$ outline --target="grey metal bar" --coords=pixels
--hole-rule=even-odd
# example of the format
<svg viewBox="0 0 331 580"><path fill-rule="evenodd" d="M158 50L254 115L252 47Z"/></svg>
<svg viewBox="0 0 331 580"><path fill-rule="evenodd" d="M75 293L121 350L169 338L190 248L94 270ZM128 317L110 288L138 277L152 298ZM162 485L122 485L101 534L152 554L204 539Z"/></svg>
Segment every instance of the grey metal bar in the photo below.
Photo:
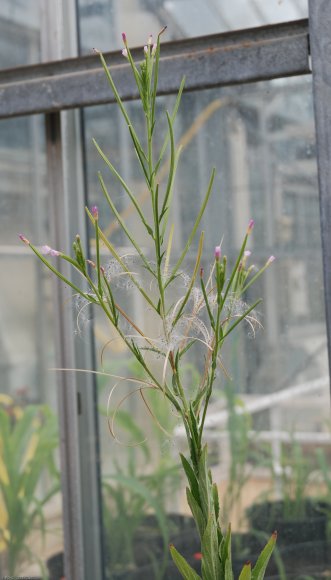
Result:
<svg viewBox="0 0 331 580"><path fill-rule="evenodd" d="M317 151L320 207L321 229L323 255L324 285L326 312L326 319L328 342L329 366L331 373L331 42L330 38L331 22L331 0L309 0L309 23L313 84Z"/></svg>
<svg viewBox="0 0 331 580"><path fill-rule="evenodd" d="M187 78L186 90L194 90L310 73L309 62L308 20L281 24L163 44L159 90L160 95L174 92L178 89L184 70ZM97 56L89 56L57 62L14 69L0 72L0 118L9 117L95 105L113 102L112 94L107 84ZM128 71L129 66L119 52L105 54L107 61L111 66L114 79L124 100L137 98L136 88ZM141 48L133 50L135 57L139 59Z"/></svg>
<svg viewBox="0 0 331 580"><path fill-rule="evenodd" d="M74 580L101 580L103 576L102 554L103 548L102 534L97 399L96 385L92 373L60 372L59 377L59 405L61 464L63 507L65 577ZM83 243L87 248L87 226L84 212L76 210L85 206L84 183L81 137L80 112L76 110L46 114L47 134L47 156L48 166L47 177L52 201L51 222L54 229L54 244L70 254L75 235L79 232ZM56 279L57 302L56 306L58 366L64 368L94 369L94 345L92 331L82 340L75 340L76 320L73 304L69 303L67 312L65 306L72 294ZM61 0L53 4L45 0L42 5L43 30L54 30L54 35L45 35L42 42L42 57L49 58L77 54L76 19L76 0ZM59 266L69 279L74 279L75 274L62 260Z"/></svg>
<svg viewBox="0 0 331 580"><path fill-rule="evenodd" d="M80 461L78 441L79 430L77 408L77 393L76 376L72 373L58 373L58 399L61 469L64 545L65 545L64 560L66 577L76 580L84 579L83 534L82 503L80 477ZM47 177L51 203L52 226L54 244L63 244L67 236L65 215L63 209L65 205L63 179L60 113L50 114L46 119L47 149ZM56 313L55 317L56 357L57 363L64 368L72 368L75 364L75 356L72 338L74 330L73 319L69 316L65 317L63 307L68 297L63 284L55 278L53 282Z"/></svg>

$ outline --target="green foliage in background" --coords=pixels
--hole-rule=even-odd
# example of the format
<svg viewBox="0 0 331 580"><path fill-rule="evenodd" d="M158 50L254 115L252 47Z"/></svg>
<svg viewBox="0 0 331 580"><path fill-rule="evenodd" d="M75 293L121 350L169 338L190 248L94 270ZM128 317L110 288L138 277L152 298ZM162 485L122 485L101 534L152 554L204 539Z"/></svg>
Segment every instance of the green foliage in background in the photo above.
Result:
<svg viewBox="0 0 331 580"><path fill-rule="evenodd" d="M54 452L58 445L58 435L56 418L47 405L29 405L23 408L17 406L6 395L0 395L0 550L3 554L7 571L10 576L17 575L19 571L23 561L37 561L45 574L43 563L33 551L32 545L27 541L32 530L39 530L43 536L46 530L45 526L44 507L47 503L59 489L59 476L54 460ZM46 474L49 476L50 482L45 491L40 487L42 476Z"/></svg>

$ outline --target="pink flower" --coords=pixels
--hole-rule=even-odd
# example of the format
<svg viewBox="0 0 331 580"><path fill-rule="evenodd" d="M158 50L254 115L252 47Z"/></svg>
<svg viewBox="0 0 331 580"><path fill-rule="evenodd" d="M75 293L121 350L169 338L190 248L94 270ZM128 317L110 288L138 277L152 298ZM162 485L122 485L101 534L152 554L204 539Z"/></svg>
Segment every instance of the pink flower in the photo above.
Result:
<svg viewBox="0 0 331 580"><path fill-rule="evenodd" d="M251 251L250 250L246 250L245 249L244 254L245 257L249 257L251 255Z"/></svg>
<svg viewBox="0 0 331 580"><path fill-rule="evenodd" d="M122 51L122 55L126 58L128 58L128 52L126 48L125 47Z"/></svg>
<svg viewBox="0 0 331 580"><path fill-rule="evenodd" d="M269 265L276 259L275 256L271 255L267 261L266 265Z"/></svg>
<svg viewBox="0 0 331 580"><path fill-rule="evenodd" d="M218 261L220 260L221 254L221 246L216 246L215 248L214 257L215 255L215 260Z"/></svg>
<svg viewBox="0 0 331 580"><path fill-rule="evenodd" d="M144 47L144 52L146 56L148 53L149 48L148 47L146 44Z"/></svg>
<svg viewBox="0 0 331 580"><path fill-rule="evenodd" d="M253 219L252 218L249 222L247 232L247 234L250 234L254 227L254 223L255 223Z"/></svg>
<svg viewBox="0 0 331 580"><path fill-rule="evenodd" d="M28 239L22 234L19 234L19 236L20 240L26 244L26 245L30 245L30 243Z"/></svg>
<svg viewBox="0 0 331 580"><path fill-rule="evenodd" d="M98 220L99 214L98 206L97 205L93 205L95 206L92 206L91 211L92 215L95 220Z"/></svg>
<svg viewBox="0 0 331 580"><path fill-rule="evenodd" d="M122 32L122 37L124 45L127 46L127 40L126 33L124 32Z"/></svg>
<svg viewBox="0 0 331 580"><path fill-rule="evenodd" d="M47 245L43 245L41 248L41 253L44 255L49 255L55 257L62 255L60 254L62 253L54 249Z"/></svg>

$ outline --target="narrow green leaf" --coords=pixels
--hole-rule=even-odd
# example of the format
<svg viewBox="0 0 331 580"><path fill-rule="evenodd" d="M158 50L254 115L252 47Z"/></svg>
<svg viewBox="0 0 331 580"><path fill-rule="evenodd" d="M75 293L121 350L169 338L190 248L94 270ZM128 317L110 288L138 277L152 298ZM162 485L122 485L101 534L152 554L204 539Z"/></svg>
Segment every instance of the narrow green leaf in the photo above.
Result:
<svg viewBox="0 0 331 580"><path fill-rule="evenodd" d="M191 245L203 215L211 193L214 180L215 176L215 169L213 169L211 175L208 186L206 194L199 212L186 244L186 245L171 274L171 275L166 284L165 287L169 285L174 278L184 259Z"/></svg>
<svg viewBox="0 0 331 580"><path fill-rule="evenodd" d="M198 529L201 540L202 539L206 528L206 521L204 517L201 509L199 505L189 488L186 488L186 493L188 504L191 510L194 519Z"/></svg>
<svg viewBox="0 0 331 580"><path fill-rule="evenodd" d="M152 230L147 221L141 209L141 207L134 195L125 181L122 177L117 171L113 165L102 150L94 138L92 140L98 152L110 170L113 174L118 180L128 195L132 203L140 216L141 220L149 234L151 235L153 234Z"/></svg>
<svg viewBox="0 0 331 580"><path fill-rule="evenodd" d="M224 576L225 580L233 580L234 578L232 566L232 564L230 560L226 560L224 572Z"/></svg>
<svg viewBox="0 0 331 580"><path fill-rule="evenodd" d="M180 454L180 458L189 483L191 492L195 499L198 504L200 503L199 487L197 479L193 469L190 463L189 462L181 452Z"/></svg>
<svg viewBox="0 0 331 580"><path fill-rule="evenodd" d="M204 237L204 232L201 232L198 249L196 261L190 284L188 288L185 296L181 303L180 307L174 320L172 323L172 327L173 329L180 318L187 303L190 297L200 265L201 258L202 254Z"/></svg>
<svg viewBox="0 0 331 580"><path fill-rule="evenodd" d="M170 552L173 560L182 576L186 580L201 580L201 578L195 571L188 563L182 555L181 555L171 543L170 548Z"/></svg>
<svg viewBox="0 0 331 580"><path fill-rule="evenodd" d="M44 257L37 249L34 245L30 243L29 246L32 250L44 264L48 269L52 271L55 275L74 290L80 295L90 302L96 302L90 295L84 292L77 286L68 279L60 272L46 259ZM66 259L64 254L61 258ZM83 273L79 270L78 270L81 274Z"/></svg>
<svg viewBox="0 0 331 580"><path fill-rule="evenodd" d="M168 180L164 199L162 209L160 216L162 218L163 215L167 206L168 200L172 187L174 180L175 175L174 174L175 158L176 156L173 127L168 111L166 111L167 120L168 124L168 129L170 137L170 164L168 174Z"/></svg>
<svg viewBox="0 0 331 580"><path fill-rule="evenodd" d="M249 562L247 562L244 566L240 574L239 579L240 580L251 580L252 576L251 571L251 563Z"/></svg>
<svg viewBox="0 0 331 580"><path fill-rule="evenodd" d="M140 285L136 279L129 270L117 252L115 248L101 229L99 226L99 233L100 237L105 245L113 256L121 266L122 268L128 275L133 284L137 287L139 291L145 299L156 312L157 309L153 302L148 295ZM86 209L87 215L94 225L94 219L91 213L87 207Z"/></svg>
<svg viewBox="0 0 331 580"><path fill-rule="evenodd" d="M154 276L154 272L148 262L148 261L143 252L129 231L120 214L116 208L109 194L106 186L100 172L98 172L98 178L104 195L110 207L122 229L141 258L147 270Z"/></svg>
<svg viewBox="0 0 331 580"><path fill-rule="evenodd" d="M138 149L140 155L146 157L135 132L132 124L128 114L124 106L111 75L110 71L107 65L102 53L99 53L101 62L107 78L109 83L111 87L116 100L119 106L123 116L129 128L130 132L135 148L138 154ZM138 87L139 90L139 84Z"/></svg>
<svg viewBox="0 0 331 580"><path fill-rule="evenodd" d="M173 112L172 111L171 119L172 123L174 123L178 110L180 104L181 98L185 83L185 77L183 77L177 96L176 101ZM155 175L156 175L162 161L164 154L166 150L169 139L169 132L167 132L161 149L157 164L156 165L154 169L154 171Z"/></svg>
<svg viewBox="0 0 331 580"><path fill-rule="evenodd" d="M225 566L227 562L232 563L231 544L231 525L229 524L227 531L227 533L225 537L223 537L219 550L219 553L222 564L224 570L225 572Z"/></svg>
<svg viewBox="0 0 331 580"><path fill-rule="evenodd" d="M218 580L221 576L221 563L219 558L217 532L216 525L213 517L211 515L208 520L202 540L202 552L203 556L202 561L202 576L204 580Z"/></svg>
<svg viewBox="0 0 331 580"><path fill-rule="evenodd" d="M219 519L220 507L219 502L219 498L217 485L218 484L214 483L212 485L212 491L214 507L215 517L217 523Z"/></svg>
<svg viewBox="0 0 331 580"><path fill-rule="evenodd" d="M275 547L277 539L277 532L274 532L270 538L268 542L262 551L253 569L252 574L252 580L263 580L267 567L269 561Z"/></svg>
<svg viewBox="0 0 331 580"><path fill-rule="evenodd" d="M209 520L211 512L210 506L211 500L211 494L210 483L208 474L207 461L207 445L205 445L202 451L198 467L199 471L199 482L200 500L200 504L206 521Z"/></svg>

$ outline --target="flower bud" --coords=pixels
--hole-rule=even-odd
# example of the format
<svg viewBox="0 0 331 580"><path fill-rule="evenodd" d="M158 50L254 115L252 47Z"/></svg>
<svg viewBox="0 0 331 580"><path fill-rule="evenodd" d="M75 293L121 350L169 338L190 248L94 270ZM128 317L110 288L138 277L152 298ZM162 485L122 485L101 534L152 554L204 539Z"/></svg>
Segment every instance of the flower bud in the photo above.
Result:
<svg viewBox="0 0 331 580"><path fill-rule="evenodd" d="M215 255L215 260L218 261L220 260L221 256L221 246L216 246L215 248L214 257Z"/></svg>
<svg viewBox="0 0 331 580"><path fill-rule="evenodd" d="M22 234L19 234L19 236L20 240L24 242L26 245L30 245L30 243L28 239Z"/></svg>
<svg viewBox="0 0 331 580"><path fill-rule="evenodd" d="M124 32L122 32L122 37L124 45L127 46L127 40L126 33Z"/></svg>
<svg viewBox="0 0 331 580"><path fill-rule="evenodd" d="M99 214L98 207L99 206L95 205L93 207L92 205L91 211L92 215L95 220L98 220Z"/></svg>
<svg viewBox="0 0 331 580"><path fill-rule="evenodd" d="M250 234L254 227L254 223L255 223L253 219L252 218L249 222L247 232L247 234Z"/></svg>
<svg viewBox="0 0 331 580"><path fill-rule="evenodd" d="M271 255L268 259L266 263L266 266L270 265L276 258L274 257L276 256Z"/></svg>
<svg viewBox="0 0 331 580"><path fill-rule="evenodd" d="M244 255L247 259L247 257L251 256L251 252L250 250L246 250L244 251Z"/></svg>
<svg viewBox="0 0 331 580"><path fill-rule="evenodd" d="M62 253L54 249L47 245L43 245L41 248L41 253L44 255L50 255L54 257L60 256L61 254Z"/></svg>
<svg viewBox="0 0 331 580"><path fill-rule="evenodd" d="M128 52L126 48L125 47L122 51L122 55L126 58L128 58Z"/></svg>

